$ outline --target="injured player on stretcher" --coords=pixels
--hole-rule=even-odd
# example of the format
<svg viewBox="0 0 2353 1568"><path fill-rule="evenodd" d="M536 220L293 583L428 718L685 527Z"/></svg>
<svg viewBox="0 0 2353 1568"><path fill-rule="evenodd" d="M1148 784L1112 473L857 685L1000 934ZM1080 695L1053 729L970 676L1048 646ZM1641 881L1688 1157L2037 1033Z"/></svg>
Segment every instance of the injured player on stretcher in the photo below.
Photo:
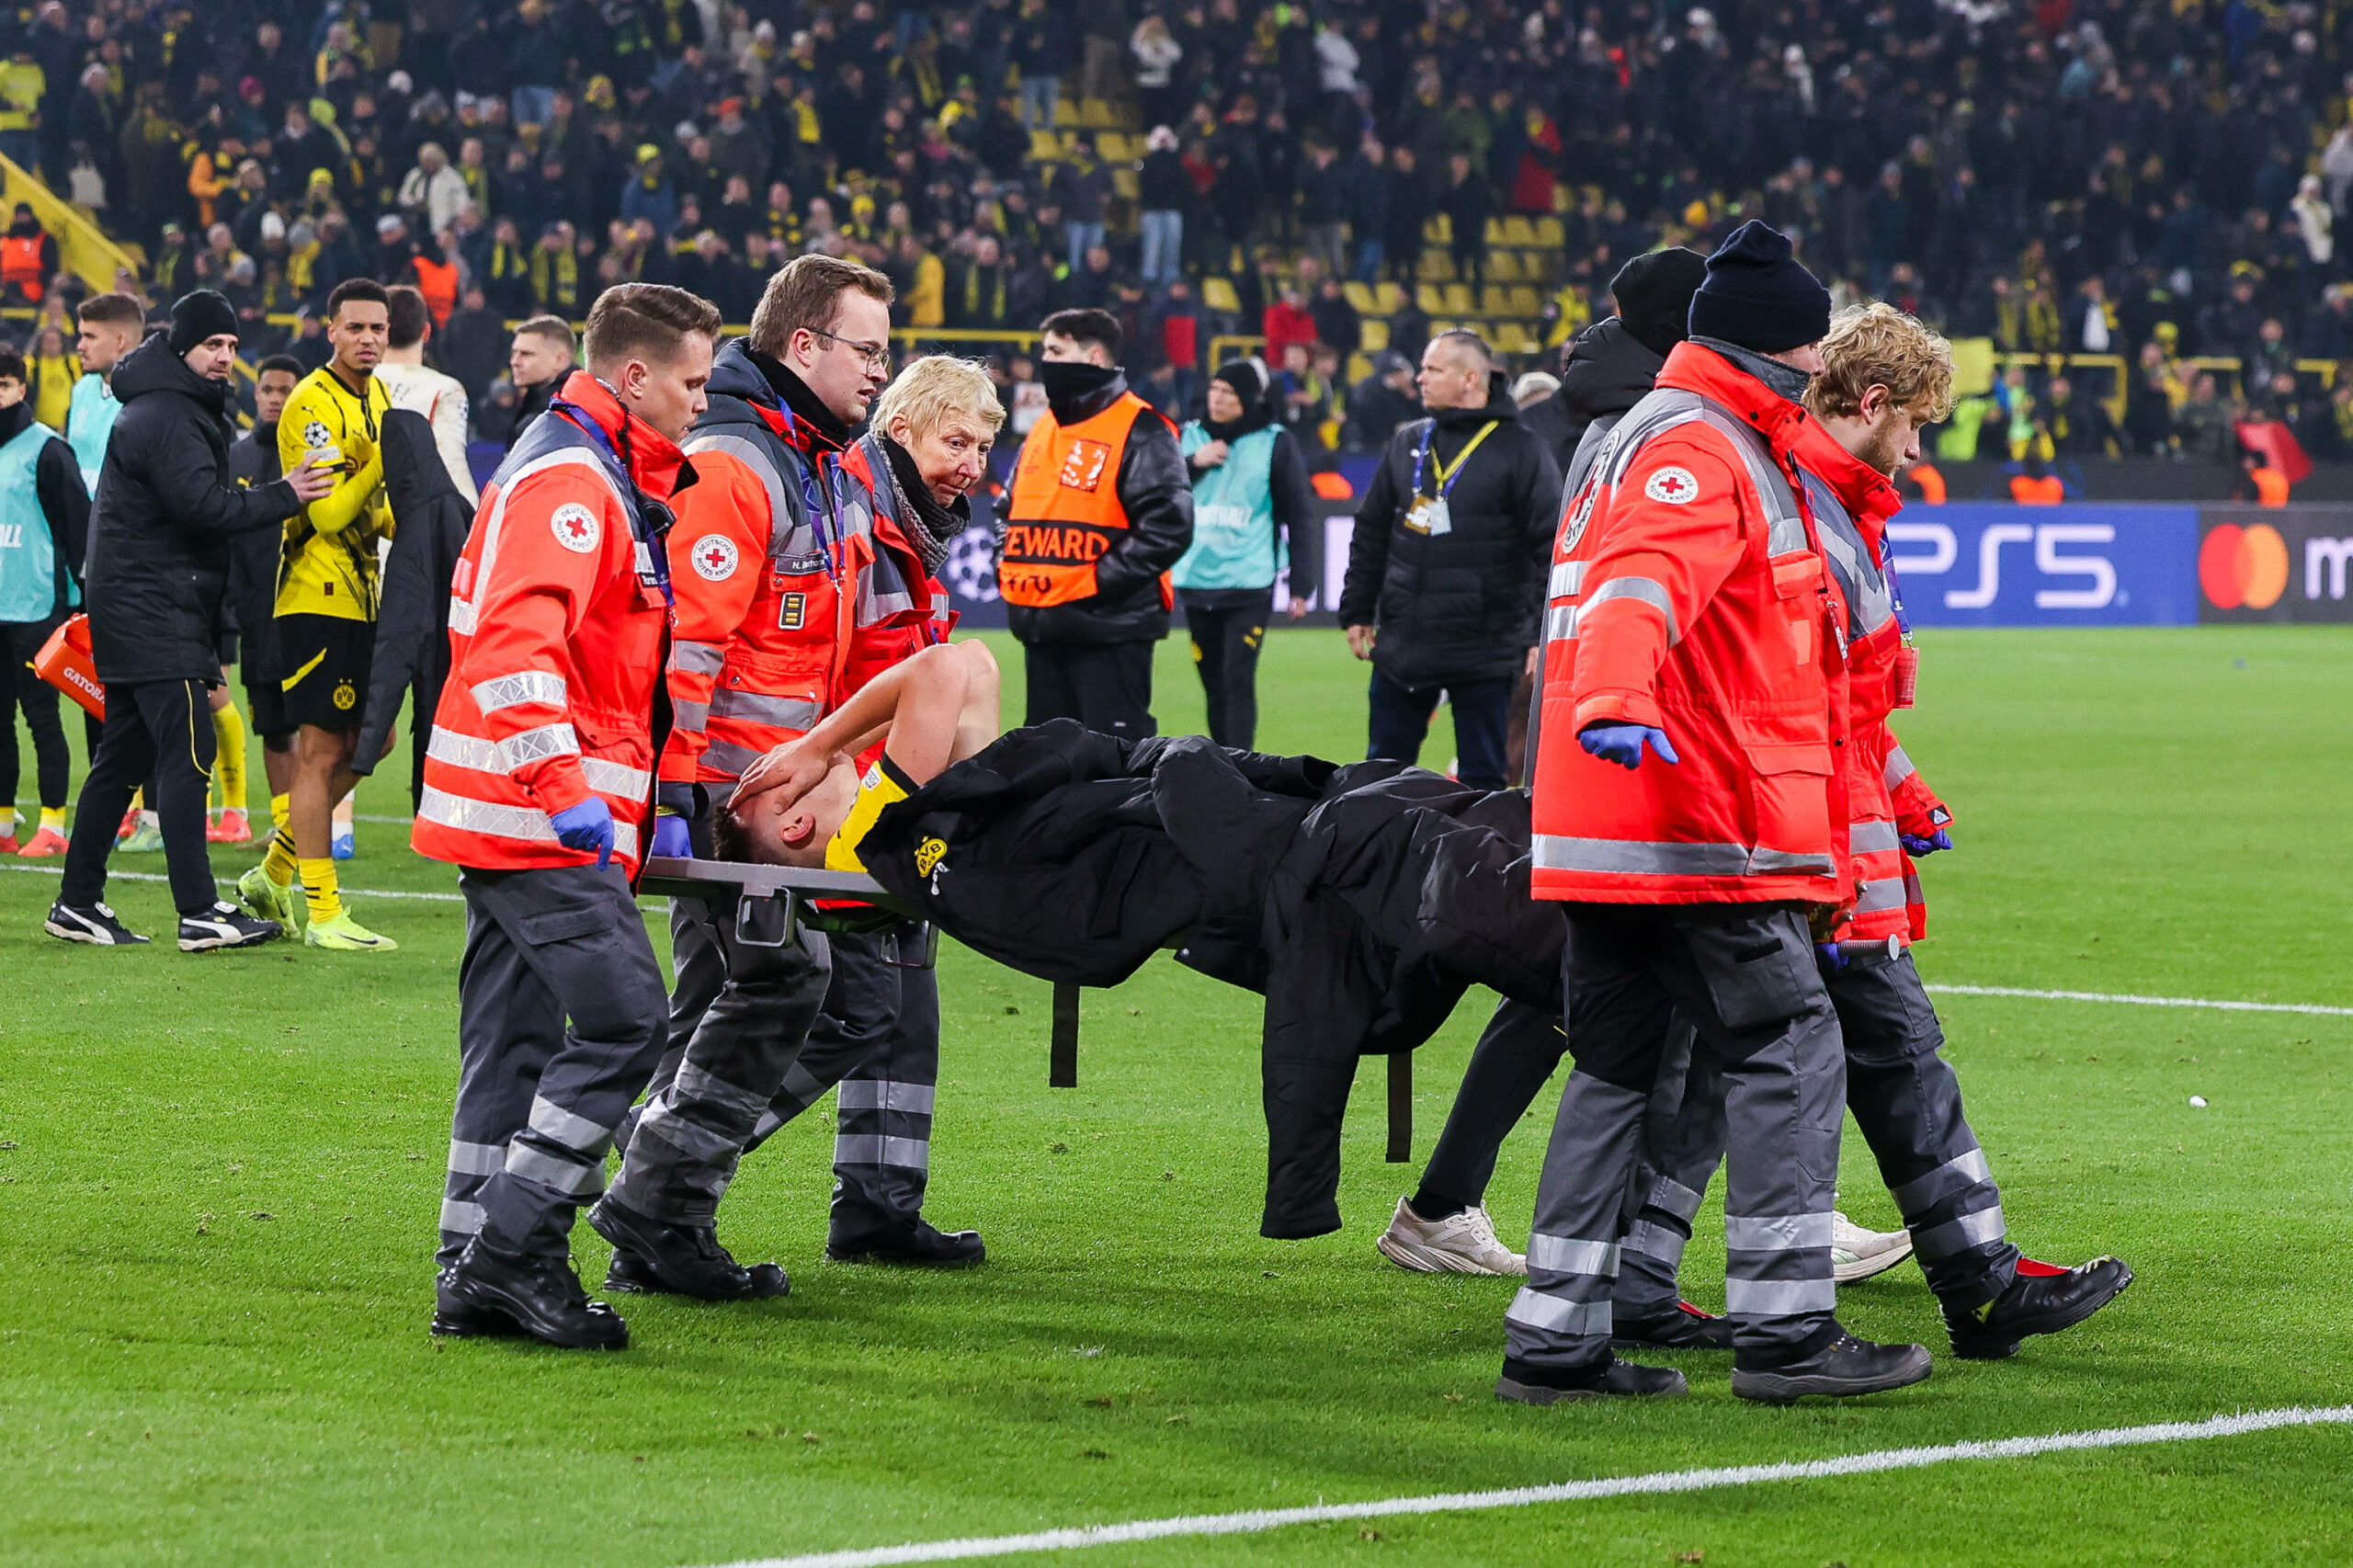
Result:
<svg viewBox="0 0 2353 1568"><path fill-rule="evenodd" d="M720 859L864 872L964 945L1038 979L1115 986L1165 947L1183 964L1264 995L1263 1101L1270 1144L1262 1235L1298 1239L1338 1230L1339 1132L1359 1056L1415 1050L1438 1029L1473 983L1502 993L1506 1013L1552 1020L1544 1030L1520 1029L1547 1069L1558 1057L1563 921L1529 892L1531 823L1524 791L1483 791L1394 761L1341 765L1219 748L1201 736L1120 741L1063 720L996 736L998 671L985 646L971 642L931 647L870 684L813 731L755 763L713 827ZM1448 1137L1497 1146L1518 1117L1458 1104ZM1674 1302L1670 1275L1660 1339L1699 1347L1718 1339ZM1643 1219L1648 1186L1628 1201L1627 1226Z"/></svg>

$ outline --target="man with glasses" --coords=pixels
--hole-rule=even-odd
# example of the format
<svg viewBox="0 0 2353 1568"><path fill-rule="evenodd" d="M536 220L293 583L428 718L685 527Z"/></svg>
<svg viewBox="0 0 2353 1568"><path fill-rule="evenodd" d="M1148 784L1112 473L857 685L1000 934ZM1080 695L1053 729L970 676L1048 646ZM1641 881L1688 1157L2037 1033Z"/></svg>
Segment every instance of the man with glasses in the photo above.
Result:
<svg viewBox="0 0 2353 1568"><path fill-rule="evenodd" d="M891 283L857 263L813 254L797 258L770 278L745 339L728 343L714 365L710 404L685 443L698 483L680 495L671 542L676 602L669 688L676 726L661 757L654 855L710 856L710 813L759 756L814 727L838 699L847 651L861 627L908 601L884 583L870 494L839 466L846 446L888 377ZM875 1230L867 1216L907 1208L891 1195L921 1191L920 1174L885 1168L912 1145L904 1138L850 1136L852 1111L930 1100L937 1070L936 1026L900 1018L898 975L886 943L803 932L782 948L758 931L739 931L733 901L676 898L671 915L676 971L667 1053L622 1141L623 1169L590 1221L617 1248L607 1289L736 1301L785 1294L789 1281L777 1265L739 1266L715 1237L715 1207L745 1144L772 1130L779 1094L808 1103L843 1077L833 1240L843 1244ZM906 1213L904 1232L916 1243L954 1244Z"/></svg>

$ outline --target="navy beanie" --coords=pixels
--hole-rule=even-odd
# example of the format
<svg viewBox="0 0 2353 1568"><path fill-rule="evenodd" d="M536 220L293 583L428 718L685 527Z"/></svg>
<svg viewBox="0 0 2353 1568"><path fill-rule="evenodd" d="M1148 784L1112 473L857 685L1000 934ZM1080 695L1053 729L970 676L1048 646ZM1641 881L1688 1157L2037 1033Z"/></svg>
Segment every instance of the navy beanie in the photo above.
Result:
<svg viewBox="0 0 2353 1568"><path fill-rule="evenodd" d="M1819 341L1828 331L1832 304L1827 290L1794 257L1790 240L1761 222L1753 220L1736 229L1706 262L1706 278L1691 299L1688 320L1689 335L1711 337L1762 354L1779 353Z"/></svg>
<svg viewBox="0 0 2353 1568"><path fill-rule="evenodd" d="M173 353L183 357L209 338L218 335L240 335L242 329L237 312L224 295L210 290L197 290L182 297L172 305L170 315L169 346Z"/></svg>
<svg viewBox="0 0 2353 1568"><path fill-rule="evenodd" d="M1685 337L1691 300L1706 274L1706 258L1685 247L1671 247L1634 256L1619 270L1609 286L1617 314L1631 336L1662 358Z"/></svg>

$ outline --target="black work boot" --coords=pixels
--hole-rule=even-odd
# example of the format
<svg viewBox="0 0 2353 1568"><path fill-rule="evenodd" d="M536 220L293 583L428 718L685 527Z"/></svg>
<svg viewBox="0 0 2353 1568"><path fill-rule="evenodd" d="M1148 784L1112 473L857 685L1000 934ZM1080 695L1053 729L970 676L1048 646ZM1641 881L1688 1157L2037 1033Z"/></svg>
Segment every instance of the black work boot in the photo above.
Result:
<svg viewBox="0 0 2353 1568"><path fill-rule="evenodd" d="M977 1231L944 1233L919 1217L910 1222L886 1225L853 1235L830 1234L824 1250L828 1259L837 1262L875 1262L939 1268L963 1268L985 1261L985 1246Z"/></svg>
<svg viewBox="0 0 2353 1568"><path fill-rule="evenodd" d="M1677 1301L1674 1309L1665 1313L1614 1319L1612 1345L1673 1349L1732 1350L1732 1324L1728 1318L1708 1313L1685 1301Z"/></svg>
<svg viewBox="0 0 2353 1568"><path fill-rule="evenodd" d="M1734 1394L1759 1403L1788 1403L1809 1395L1847 1397L1886 1392L1927 1380L1933 1368L1929 1352L1920 1345L1883 1345L1859 1340L1834 1324L1835 1335L1820 1348L1796 1360L1747 1368L1735 1365L1732 1381Z"/></svg>
<svg viewBox="0 0 2353 1568"><path fill-rule="evenodd" d="M623 1321L605 1303L589 1299L566 1258L521 1256L504 1253L477 1234L442 1279L438 1299L443 1309L459 1308L470 1316L458 1321L482 1323L483 1314L504 1314L525 1335L563 1348L624 1349L629 1336Z"/></svg>
<svg viewBox="0 0 2353 1568"><path fill-rule="evenodd" d="M1536 1366L1506 1357L1495 1389L1498 1400L1547 1406L1560 1402L1612 1397L1682 1397L1688 1390L1681 1371L1637 1365L1610 1358L1577 1369Z"/></svg>
<svg viewBox="0 0 2353 1568"><path fill-rule="evenodd" d="M734 1301L780 1297L789 1293L790 1282L782 1267L768 1262L749 1268L738 1264L716 1238L715 1228L670 1225L617 1204L608 1194L587 1215L590 1225L615 1246L615 1256L606 1282L607 1290L637 1293L674 1293L709 1301Z"/></svg>
<svg viewBox="0 0 2353 1568"><path fill-rule="evenodd" d="M522 1337L525 1332L506 1311L474 1307L452 1290L451 1280L455 1271L455 1265L441 1270L437 1277L437 1301L429 1330L436 1336L457 1338L493 1337Z"/></svg>
<svg viewBox="0 0 2353 1568"><path fill-rule="evenodd" d="M2120 1260L2105 1256L2066 1271L2031 1272L2023 1264L2008 1288L1994 1302L1971 1310L1947 1302L1942 1310L1955 1356L1965 1359L2001 1359L2017 1352L2024 1337L2057 1333L2081 1323L2120 1295L2133 1280L2132 1271Z"/></svg>

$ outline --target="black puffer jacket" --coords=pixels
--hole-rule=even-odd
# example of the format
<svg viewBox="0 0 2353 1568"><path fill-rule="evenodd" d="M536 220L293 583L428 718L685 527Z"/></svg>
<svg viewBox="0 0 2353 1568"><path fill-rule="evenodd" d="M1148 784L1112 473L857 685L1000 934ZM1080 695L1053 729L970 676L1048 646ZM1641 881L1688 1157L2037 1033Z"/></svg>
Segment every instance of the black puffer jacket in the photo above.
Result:
<svg viewBox="0 0 2353 1568"><path fill-rule="evenodd" d="M1373 663L1393 681L1415 690L1474 679L1515 678L1537 636L1544 593L1544 576L1560 513L1560 472L1540 438L1524 426L1498 376L1483 409L1451 409L1402 426L1389 443L1357 517L1338 615L1342 624L1377 627ZM1438 467L1451 462L1491 420L1497 426L1472 455L1447 495L1451 530L1430 535L1404 526L1413 497L1415 455L1427 435L1431 443L1420 493L1436 494Z"/></svg>
<svg viewBox="0 0 2353 1568"><path fill-rule="evenodd" d="M1007 606L1008 628L1024 643L1102 644L1157 640L1169 633L1172 614L1161 602L1159 579L1186 551L1192 540L1193 507L1189 473L1173 427L1155 412L1139 412L1121 457L1116 494L1129 523L1124 535L1096 562L1097 592L1090 597L1047 608ZM1129 389L1123 374L1095 392L1051 410L1058 423L1066 426L1099 415Z"/></svg>
<svg viewBox="0 0 2353 1568"><path fill-rule="evenodd" d="M471 530L473 513L438 455L430 423L423 414L397 409L386 414L382 426L383 468L396 529L381 584L381 597L369 694L352 770L362 775L371 772L392 737L404 698L414 689L413 723L428 730L451 661L447 625L454 568ZM412 749L412 797L421 799L425 746L416 743Z"/></svg>
<svg viewBox="0 0 2353 1568"><path fill-rule="evenodd" d="M241 534L233 540L223 613L223 626L237 632L240 677L248 689L279 681L285 672L278 665L274 610L284 536L258 529ZM228 453L231 477L246 487L273 483L282 476L277 444L278 423L257 424L236 440Z"/></svg>
<svg viewBox="0 0 2353 1568"><path fill-rule="evenodd" d="M159 334L131 352L117 367L110 384L124 405L112 432L93 507L86 590L97 675L108 685L221 677L217 642L233 540L251 530L275 528L300 507L290 484L284 481L242 489L232 477L227 458L233 433L226 415L227 385L198 376Z"/></svg>
<svg viewBox="0 0 2353 1568"><path fill-rule="evenodd" d="M1652 390L1665 359L1633 337L1620 318L1612 315L1586 327L1573 342L1561 389L1550 402L1559 403L1566 426L1574 429L1576 438L1560 459L1565 487L1579 484L1605 437L1621 416Z"/></svg>

